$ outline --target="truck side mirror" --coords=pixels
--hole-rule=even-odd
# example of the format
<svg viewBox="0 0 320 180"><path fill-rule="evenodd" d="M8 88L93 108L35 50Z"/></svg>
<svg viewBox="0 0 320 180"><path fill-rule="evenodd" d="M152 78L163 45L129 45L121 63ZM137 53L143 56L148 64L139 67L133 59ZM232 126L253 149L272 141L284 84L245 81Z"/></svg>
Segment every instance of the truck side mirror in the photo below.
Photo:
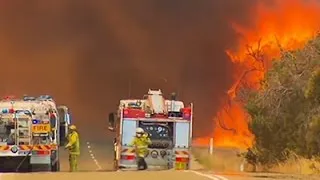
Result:
<svg viewBox="0 0 320 180"><path fill-rule="evenodd" d="M108 129L113 132L114 130L115 132L115 113L109 113L109 124Z"/></svg>

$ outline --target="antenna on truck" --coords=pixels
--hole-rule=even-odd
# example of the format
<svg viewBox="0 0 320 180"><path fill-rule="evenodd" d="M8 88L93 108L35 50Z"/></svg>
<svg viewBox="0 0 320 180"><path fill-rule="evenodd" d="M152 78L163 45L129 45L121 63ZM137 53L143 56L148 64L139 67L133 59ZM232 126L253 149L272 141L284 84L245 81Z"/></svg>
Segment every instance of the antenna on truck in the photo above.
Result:
<svg viewBox="0 0 320 180"><path fill-rule="evenodd" d="M130 77L128 84L128 98L131 98L131 90L132 84L132 80Z"/></svg>

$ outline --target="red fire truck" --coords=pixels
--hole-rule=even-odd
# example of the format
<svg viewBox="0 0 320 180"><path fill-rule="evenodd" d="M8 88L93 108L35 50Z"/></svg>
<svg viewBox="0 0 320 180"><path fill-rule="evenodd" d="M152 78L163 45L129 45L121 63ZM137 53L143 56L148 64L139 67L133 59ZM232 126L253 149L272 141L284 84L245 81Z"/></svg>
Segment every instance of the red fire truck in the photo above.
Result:
<svg viewBox="0 0 320 180"><path fill-rule="evenodd" d="M136 128L140 127L146 132L148 133L152 143L148 148L148 153L145 159L149 169L170 169L185 170L190 168L192 130L193 114L193 104L191 103L187 106L181 101L176 100L175 95L170 99L165 99L162 94L161 90L149 90L147 95L146 95L141 99L132 99L120 100L119 107L117 113L109 113L109 130L115 132L114 145L114 166L115 170L124 169L137 169L135 149L130 145L135 135Z"/></svg>

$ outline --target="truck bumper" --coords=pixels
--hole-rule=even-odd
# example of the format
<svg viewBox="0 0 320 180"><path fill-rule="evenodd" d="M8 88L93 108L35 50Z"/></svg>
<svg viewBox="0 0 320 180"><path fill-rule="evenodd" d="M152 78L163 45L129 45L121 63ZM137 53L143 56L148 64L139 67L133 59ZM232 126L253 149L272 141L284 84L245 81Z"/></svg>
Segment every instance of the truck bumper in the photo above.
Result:
<svg viewBox="0 0 320 180"><path fill-rule="evenodd" d="M51 171L51 156L45 156L41 157L37 156L1 156L0 159L0 172L30 172L47 171Z"/></svg>
<svg viewBox="0 0 320 180"><path fill-rule="evenodd" d="M119 169L122 170L129 170L127 171L133 170L137 170L137 165L120 164L119 164ZM148 169L151 170L167 170L168 168L168 166L162 166L148 165Z"/></svg>
<svg viewBox="0 0 320 180"><path fill-rule="evenodd" d="M0 172L17 172L15 171L24 172L30 172L32 168L31 169L30 162L30 156L3 156L1 157L0 158Z"/></svg>

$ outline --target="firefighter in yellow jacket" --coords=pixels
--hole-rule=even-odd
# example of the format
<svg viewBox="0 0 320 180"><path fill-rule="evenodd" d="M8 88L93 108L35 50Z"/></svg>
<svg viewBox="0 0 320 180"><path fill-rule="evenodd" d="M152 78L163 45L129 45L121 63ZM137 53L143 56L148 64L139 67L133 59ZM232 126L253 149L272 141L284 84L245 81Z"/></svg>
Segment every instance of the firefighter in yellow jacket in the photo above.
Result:
<svg viewBox="0 0 320 180"><path fill-rule="evenodd" d="M135 147L135 149L136 153L138 170L143 170L147 169L147 164L144 159L148 152L148 145L152 144L148 134L144 132L145 131L141 128L137 128L136 131L136 136L135 136L131 145Z"/></svg>
<svg viewBox="0 0 320 180"><path fill-rule="evenodd" d="M68 144L64 147L69 150L69 160L70 170L71 172L79 170L78 169L78 164L77 160L80 154L80 148L79 135L77 132L76 126L75 125L71 125L69 128L70 132L68 136Z"/></svg>

